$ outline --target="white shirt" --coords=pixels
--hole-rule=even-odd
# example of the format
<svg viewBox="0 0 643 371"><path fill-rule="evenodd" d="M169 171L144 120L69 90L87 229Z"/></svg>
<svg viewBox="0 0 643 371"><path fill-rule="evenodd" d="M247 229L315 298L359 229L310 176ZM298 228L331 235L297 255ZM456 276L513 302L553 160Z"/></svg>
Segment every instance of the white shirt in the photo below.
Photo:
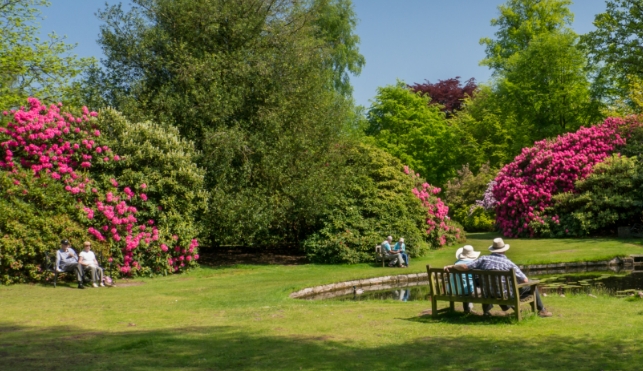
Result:
<svg viewBox="0 0 643 371"><path fill-rule="evenodd" d="M96 266L95 260L96 262L95 254L91 251L83 251L79 253L79 257L81 257L83 261L82 263L83 265Z"/></svg>

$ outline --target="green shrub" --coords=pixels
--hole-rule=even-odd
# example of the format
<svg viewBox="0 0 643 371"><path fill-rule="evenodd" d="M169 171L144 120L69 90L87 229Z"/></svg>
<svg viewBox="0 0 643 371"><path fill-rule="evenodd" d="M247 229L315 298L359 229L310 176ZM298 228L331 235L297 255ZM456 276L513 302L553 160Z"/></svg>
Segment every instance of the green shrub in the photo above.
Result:
<svg viewBox="0 0 643 371"><path fill-rule="evenodd" d="M489 184L495 176L497 170L491 169L488 164L483 164L475 176L471 171L468 165L463 166L462 169L457 172L458 176L450 180L445 187L445 200L451 210L450 214L453 220L461 224L467 232L486 232L495 230L495 212L492 210L487 210L477 205L477 201L482 199Z"/></svg>
<svg viewBox="0 0 643 371"><path fill-rule="evenodd" d="M311 261L325 263L355 263L373 260L374 246L382 241L389 235L405 238L407 249L411 256L420 256L426 253L429 248L441 246L438 240L442 239L448 243L456 242L456 234L462 238L463 233L458 234L460 227L449 221L445 222L449 227L448 232L441 226L427 234L427 209L419 198L414 195L413 190L422 187L422 179L404 173L402 163L396 158L382 150L366 145L360 144L343 148L344 170L342 176L342 188L337 190L335 199L325 216L321 228L304 242L304 250ZM436 199L433 195L430 201L436 204Z"/></svg>
<svg viewBox="0 0 643 371"><path fill-rule="evenodd" d="M586 178L575 183L575 192L565 192L553 196L553 206L547 209L545 214L554 216L546 219L542 223L532 222L533 228L544 235L553 236L584 236L596 234L614 233L618 226L625 226L640 223L643 210L643 168L636 157L627 157L616 154L607 158L604 162L596 164L591 175Z"/></svg>
<svg viewBox="0 0 643 371"><path fill-rule="evenodd" d="M83 240L87 239L86 227L80 222L82 215L72 195L64 190L64 184L47 177L37 178L28 170L20 170L14 174L0 170L0 284L20 283L41 280L47 278L42 265L45 252L54 252L59 246L62 236L69 239L75 247L80 246ZM106 247L98 242L94 248L100 251Z"/></svg>

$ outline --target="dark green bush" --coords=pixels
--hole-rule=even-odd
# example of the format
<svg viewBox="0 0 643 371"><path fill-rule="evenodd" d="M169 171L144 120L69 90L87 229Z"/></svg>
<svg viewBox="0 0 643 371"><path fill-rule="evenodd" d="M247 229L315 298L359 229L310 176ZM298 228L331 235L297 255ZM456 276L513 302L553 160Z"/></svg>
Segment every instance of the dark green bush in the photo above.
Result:
<svg viewBox="0 0 643 371"><path fill-rule="evenodd" d="M395 238L404 237L410 256L420 256L426 253L429 248L440 246L438 240L442 238L448 243L454 243L459 229L454 223L446 222L450 230L446 231L441 227L427 234L427 210L419 198L412 193L415 187L421 188L422 180L404 172L402 163L396 158L384 151L367 145L348 145L341 149L344 160L341 188L336 191L336 198L323 219L323 226L305 241L304 250L311 261L325 263L354 263L372 261L375 244L382 242L389 234Z"/></svg>

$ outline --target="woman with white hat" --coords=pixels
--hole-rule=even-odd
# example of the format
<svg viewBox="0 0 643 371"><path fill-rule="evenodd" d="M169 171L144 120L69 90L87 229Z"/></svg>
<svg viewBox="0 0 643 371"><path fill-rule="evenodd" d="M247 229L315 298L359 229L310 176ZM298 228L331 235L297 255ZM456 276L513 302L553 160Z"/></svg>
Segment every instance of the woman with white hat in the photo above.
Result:
<svg viewBox="0 0 643 371"><path fill-rule="evenodd" d="M455 265L461 264L465 265L470 263L477 259L480 255L480 252L474 250L473 246L469 245L459 248L456 252L456 259ZM460 292L469 295L475 287L473 281L474 279L472 274L463 274L461 279L455 279L451 275L450 281L451 287L457 286L457 292ZM463 308L465 313L471 313L473 308L473 303L467 303L463 303Z"/></svg>

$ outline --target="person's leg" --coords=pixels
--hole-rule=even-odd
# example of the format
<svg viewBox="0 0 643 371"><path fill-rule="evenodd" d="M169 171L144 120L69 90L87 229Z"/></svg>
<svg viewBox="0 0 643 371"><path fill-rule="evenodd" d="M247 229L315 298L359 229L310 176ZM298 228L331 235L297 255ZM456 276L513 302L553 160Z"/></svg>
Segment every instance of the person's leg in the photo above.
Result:
<svg viewBox="0 0 643 371"><path fill-rule="evenodd" d="M75 272L77 276L78 286L80 288L84 288L83 285L83 280L84 274L83 269L81 265L77 263L73 264L69 264L65 266L65 272Z"/></svg>
<svg viewBox="0 0 643 371"><path fill-rule="evenodd" d="M483 311L485 315L488 315L490 311L493 307L493 304L482 304Z"/></svg>
<svg viewBox="0 0 643 371"><path fill-rule="evenodd" d="M402 267L403 265L403 259L401 254L399 253L395 255L397 255L397 257L398 267Z"/></svg>
<svg viewBox="0 0 643 371"><path fill-rule="evenodd" d="M407 253L403 253L401 254L404 261L404 264L407 266L409 266L409 258Z"/></svg>
<svg viewBox="0 0 643 371"><path fill-rule="evenodd" d="M473 303L469 303L465 302L463 304L463 309L465 313L470 313L472 311L473 307Z"/></svg>
<svg viewBox="0 0 643 371"><path fill-rule="evenodd" d="M97 267L96 270L96 275L97 281L100 286L104 286L103 281L104 271L103 273L103 268L99 267Z"/></svg>
<svg viewBox="0 0 643 371"><path fill-rule="evenodd" d="M89 272L90 277L93 285L96 285L97 283L97 271L96 267L92 266L87 266L83 268Z"/></svg>
<svg viewBox="0 0 643 371"><path fill-rule="evenodd" d="M538 291L539 290L535 289L535 296L536 304L538 311L544 311L545 309ZM524 298L530 295L530 291L529 289L525 287L520 289L520 294L521 298Z"/></svg>

